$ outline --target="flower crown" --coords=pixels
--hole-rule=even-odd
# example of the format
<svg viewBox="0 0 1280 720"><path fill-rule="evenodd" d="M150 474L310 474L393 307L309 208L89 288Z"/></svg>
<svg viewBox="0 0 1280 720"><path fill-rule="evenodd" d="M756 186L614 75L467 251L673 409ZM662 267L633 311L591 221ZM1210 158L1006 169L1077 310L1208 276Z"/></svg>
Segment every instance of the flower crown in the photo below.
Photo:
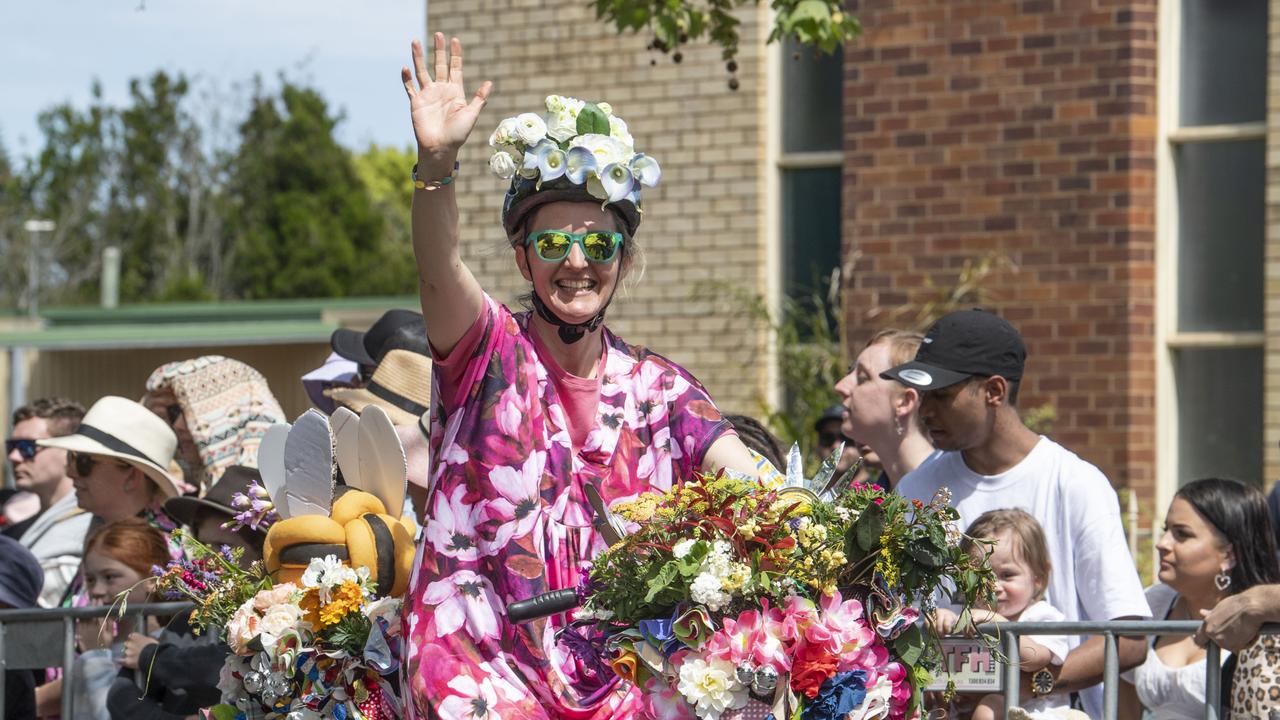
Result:
<svg viewBox="0 0 1280 720"><path fill-rule="evenodd" d="M661 171L656 159L634 151L634 143L624 120L613 115L611 106L606 103L589 103L570 97L551 95L546 98L546 114L526 113L504 119L490 137L489 144L495 151L490 160L490 169L502 179L521 178L537 180L537 186L563 178L575 185L584 185L589 194L605 202L630 201L639 208L641 185L653 187L660 181Z"/></svg>

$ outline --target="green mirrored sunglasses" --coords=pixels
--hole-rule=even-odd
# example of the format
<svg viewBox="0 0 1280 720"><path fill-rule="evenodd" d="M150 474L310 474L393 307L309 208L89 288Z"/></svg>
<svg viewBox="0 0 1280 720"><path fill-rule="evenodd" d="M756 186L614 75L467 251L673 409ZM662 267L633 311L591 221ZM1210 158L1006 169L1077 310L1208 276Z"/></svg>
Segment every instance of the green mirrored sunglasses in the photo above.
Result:
<svg viewBox="0 0 1280 720"><path fill-rule="evenodd" d="M595 230L582 233L575 233L559 230L539 230L530 233L526 239L526 246L532 244L541 259L548 262L558 262L564 260L569 254L574 244L578 244L587 260L596 263L607 263L614 260L625 239L621 232Z"/></svg>

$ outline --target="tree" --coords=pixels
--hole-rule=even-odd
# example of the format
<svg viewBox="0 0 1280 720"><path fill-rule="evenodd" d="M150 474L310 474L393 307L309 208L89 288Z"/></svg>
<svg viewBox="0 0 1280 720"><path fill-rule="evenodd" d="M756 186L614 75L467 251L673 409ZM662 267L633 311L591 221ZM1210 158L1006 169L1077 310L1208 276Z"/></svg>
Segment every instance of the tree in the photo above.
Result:
<svg viewBox="0 0 1280 720"><path fill-rule="evenodd" d="M416 151L408 147L401 149L370 144L366 150L353 156L358 176L367 189L378 212L382 214L386 227L381 244L375 254L377 261L368 271L374 274L369 279L381 292L389 294L410 294L415 292L418 278L412 244L410 222L413 188L410 171L417 159Z"/></svg>
<svg viewBox="0 0 1280 720"><path fill-rule="evenodd" d="M746 5L759 6L759 0L594 0L598 17L614 24L619 32L647 30L654 38L649 48L672 54L673 60L680 62L682 45L705 37L720 47L730 73L736 72L736 56L739 44L738 20L733 14L733 10ZM790 37L828 53L857 36L862 29L856 18L843 11L844 0L770 0L775 20L767 42Z"/></svg>
<svg viewBox="0 0 1280 720"><path fill-rule="evenodd" d="M323 98L314 90L283 80L279 98L264 95L259 84L247 118L240 127L241 142L232 177L232 231L235 247L235 286L242 297L333 297L384 292L384 286L368 273L379 269L379 250L386 223L358 177L349 152L338 144L332 132L341 118L331 116Z"/></svg>

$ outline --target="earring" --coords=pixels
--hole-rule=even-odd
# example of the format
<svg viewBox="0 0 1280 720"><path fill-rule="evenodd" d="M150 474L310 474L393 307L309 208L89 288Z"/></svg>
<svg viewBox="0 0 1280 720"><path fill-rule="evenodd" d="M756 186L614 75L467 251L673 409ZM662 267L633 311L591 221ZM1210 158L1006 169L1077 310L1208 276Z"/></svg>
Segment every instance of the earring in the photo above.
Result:
<svg viewBox="0 0 1280 720"><path fill-rule="evenodd" d="M895 416L894 421L895 429L897 436L902 437L904 434L904 429L902 425L900 417Z"/></svg>
<svg viewBox="0 0 1280 720"><path fill-rule="evenodd" d="M1215 575L1214 580L1215 587L1221 592L1226 591L1230 586L1232 582L1231 576L1224 571Z"/></svg>

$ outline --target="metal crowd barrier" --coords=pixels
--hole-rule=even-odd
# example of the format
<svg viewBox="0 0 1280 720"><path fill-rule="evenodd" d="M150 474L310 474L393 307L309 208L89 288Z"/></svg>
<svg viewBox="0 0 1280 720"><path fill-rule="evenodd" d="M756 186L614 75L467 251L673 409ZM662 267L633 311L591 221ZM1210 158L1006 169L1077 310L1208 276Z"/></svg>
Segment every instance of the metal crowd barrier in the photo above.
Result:
<svg viewBox="0 0 1280 720"><path fill-rule="evenodd" d="M106 618L117 613L120 607L102 606L78 608L30 609L0 610L0 710L5 706L5 670L39 670L60 666L63 676L61 710L60 715L65 718L74 717L72 670L76 651L75 620ZM190 611L194 605L184 602L128 605L126 615L136 619L135 627L144 628L146 617L169 616Z"/></svg>
<svg viewBox="0 0 1280 720"><path fill-rule="evenodd" d="M1132 621L1016 622L991 623L980 625L977 629L982 633L1000 638L1007 661L1003 666L1005 709L1018 705L1021 676L1019 657L1019 638L1024 635L1102 635L1104 639L1103 720L1117 719L1120 668L1117 637L1180 635L1190 635L1195 633L1203 623L1194 620L1176 621ZM1210 641L1206 647L1206 697L1205 720L1219 720L1221 695L1221 648ZM1280 624L1274 625L1269 624L1260 629L1261 634L1280 634Z"/></svg>

